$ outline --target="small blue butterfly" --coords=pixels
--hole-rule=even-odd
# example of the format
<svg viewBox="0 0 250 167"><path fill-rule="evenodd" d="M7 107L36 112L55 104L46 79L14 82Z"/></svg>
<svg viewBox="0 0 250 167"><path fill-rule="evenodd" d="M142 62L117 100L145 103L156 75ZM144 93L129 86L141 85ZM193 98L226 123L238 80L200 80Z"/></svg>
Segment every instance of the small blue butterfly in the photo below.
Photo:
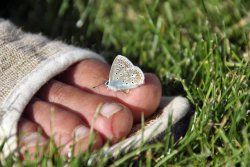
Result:
<svg viewBox="0 0 250 167"><path fill-rule="evenodd" d="M142 71L139 67L133 65L130 61L130 60L125 57L121 55L118 55L114 60L112 64L109 76L109 79L105 84L108 88L114 91L126 91L130 89L135 88L143 84L144 84L144 79L145 81L144 75Z"/></svg>

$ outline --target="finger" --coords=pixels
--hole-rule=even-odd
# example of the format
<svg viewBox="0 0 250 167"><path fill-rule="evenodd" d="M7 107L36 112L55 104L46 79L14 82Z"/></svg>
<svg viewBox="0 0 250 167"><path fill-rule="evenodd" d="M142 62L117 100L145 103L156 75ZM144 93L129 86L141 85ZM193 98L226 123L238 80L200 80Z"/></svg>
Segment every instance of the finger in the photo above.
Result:
<svg viewBox="0 0 250 167"><path fill-rule="evenodd" d="M161 85L159 79L155 75L151 74L145 74L145 83L135 89L131 89L127 94L121 91L114 92L114 91L108 89L103 83L108 79L110 67L109 65L100 61L92 59L88 59L80 62L71 67L59 76L61 80L67 83L89 91L106 96L109 96L117 99L122 103L126 105L131 109L133 113L134 119L136 121L140 120L141 114L142 112L146 117L150 115L155 111L159 104L161 95Z"/></svg>
<svg viewBox="0 0 250 167"><path fill-rule="evenodd" d="M89 125L93 126L95 130L96 130L103 135L104 139L110 139L114 142L118 141L127 135L131 129L133 122L133 118L130 110L124 106L118 103L115 103L112 99L103 97L98 95L86 92L72 86L54 80L45 85L38 93L39 97L45 100L65 107L76 112L83 117L87 121Z"/></svg>
<svg viewBox="0 0 250 167"><path fill-rule="evenodd" d="M40 127L35 123L28 120L24 118L20 118L18 125L18 143L20 150L22 160L26 155L30 157L28 158L33 160L36 158L41 158L42 156L46 150L48 142L46 135L44 135Z"/></svg>
<svg viewBox="0 0 250 167"><path fill-rule="evenodd" d="M90 141L88 140L90 133L90 131L86 124L74 113L63 109L53 104L37 99L33 99L26 108L24 112L25 116L31 120L39 124L46 134L55 141L55 143L58 147L62 147L61 152L62 154L66 154L70 147L74 146L74 149L83 152L87 151ZM101 148L102 144L102 140L100 136L95 132L95 137L92 142L93 144L93 149ZM81 147L79 147L79 143L81 143Z"/></svg>

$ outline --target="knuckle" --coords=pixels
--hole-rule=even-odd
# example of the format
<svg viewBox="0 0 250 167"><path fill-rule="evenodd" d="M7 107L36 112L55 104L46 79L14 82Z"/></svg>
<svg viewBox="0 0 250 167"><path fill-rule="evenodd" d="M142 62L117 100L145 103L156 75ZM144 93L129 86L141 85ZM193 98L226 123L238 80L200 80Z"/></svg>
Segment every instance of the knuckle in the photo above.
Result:
<svg viewBox="0 0 250 167"><path fill-rule="evenodd" d="M53 89L51 99L52 102L62 102L64 99L68 94L67 91L68 93L66 86L60 83L58 83L54 85L52 89Z"/></svg>

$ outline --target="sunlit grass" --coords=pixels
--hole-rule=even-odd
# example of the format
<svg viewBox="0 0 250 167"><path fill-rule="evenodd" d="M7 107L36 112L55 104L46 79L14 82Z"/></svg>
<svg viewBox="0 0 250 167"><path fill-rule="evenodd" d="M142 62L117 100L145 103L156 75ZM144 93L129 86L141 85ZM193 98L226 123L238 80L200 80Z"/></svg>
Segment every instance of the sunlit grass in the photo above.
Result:
<svg viewBox="0 0 250 167"><path fill-rule="evenodd" d="M193 166L250 166L250 160L250 85L250 68L249 64L250 56L249 52L250 44L250 19L249 15L250 7L250 1L244 0L227 0L223 1L211 0L207 1L197 0L187 1L183 0L157 1L150 0L146 1L116 1L112 0L98 1L90 0L85 2L78 0L74 1L64 0L36 1L26 0L16 4L12 10L5 9L8 16L27 31L42 32L49 37L63 40L69 43L94 50L111 60L119 53L127 56L136 64L143 68L144 72L153 72L157 74L162 82L165 95L179 94L178 90L170 90L169 83L172 78L180 81L185 90L187 98L194 104L195 113L191 121L189 130L183 139L175 144L167 132L164 141L151 145L145 145L142 150L134 150L129 153L118 158L109 160L104 157L99 160L97 165L130 166L134 164L138 166L184 166L188 165ZM69 165L76 166L88 165L90 153L70 159ZM58 157L45 157L40 163L45 166L49 163L61 166L65 162ZM9 164L21 163L10 157Z"/></svg>

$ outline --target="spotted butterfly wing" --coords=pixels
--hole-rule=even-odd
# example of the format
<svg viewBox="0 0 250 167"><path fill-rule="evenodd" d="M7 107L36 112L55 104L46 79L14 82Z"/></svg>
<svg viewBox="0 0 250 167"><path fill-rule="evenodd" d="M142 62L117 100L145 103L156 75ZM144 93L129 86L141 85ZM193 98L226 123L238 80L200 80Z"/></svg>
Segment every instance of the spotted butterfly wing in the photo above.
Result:
<svg viewBox="0 0 250 167"><path fill-rule="evenodd" d="M119 73L122 69L129 68L133 67L133 64L125 57L121 55L118 55L114 60L112 64L109 76L109 81L118 80L119 74Z"/></svg>
<svg viewBox="0 0 250 167"><path fill-rule="evenodd" d="M120 90L128 90L136 87L144 83L144 75L140 68L133 65L126 57L119 55L115 58L115 59L111 67L109 78L109 80L107 84L108 88L115 91Z"/></svg>
<svg viewBox="0 0 250 167"><path fill-rule="evenodd" d="M119 85L122 85L117 87L122 90L127 90L138 87L140 85L144 83L144 75L142 71L141 71L139 67L134 66L130 68L126 68L119 72L119 76L118 79L121 84Z"/></svg>

